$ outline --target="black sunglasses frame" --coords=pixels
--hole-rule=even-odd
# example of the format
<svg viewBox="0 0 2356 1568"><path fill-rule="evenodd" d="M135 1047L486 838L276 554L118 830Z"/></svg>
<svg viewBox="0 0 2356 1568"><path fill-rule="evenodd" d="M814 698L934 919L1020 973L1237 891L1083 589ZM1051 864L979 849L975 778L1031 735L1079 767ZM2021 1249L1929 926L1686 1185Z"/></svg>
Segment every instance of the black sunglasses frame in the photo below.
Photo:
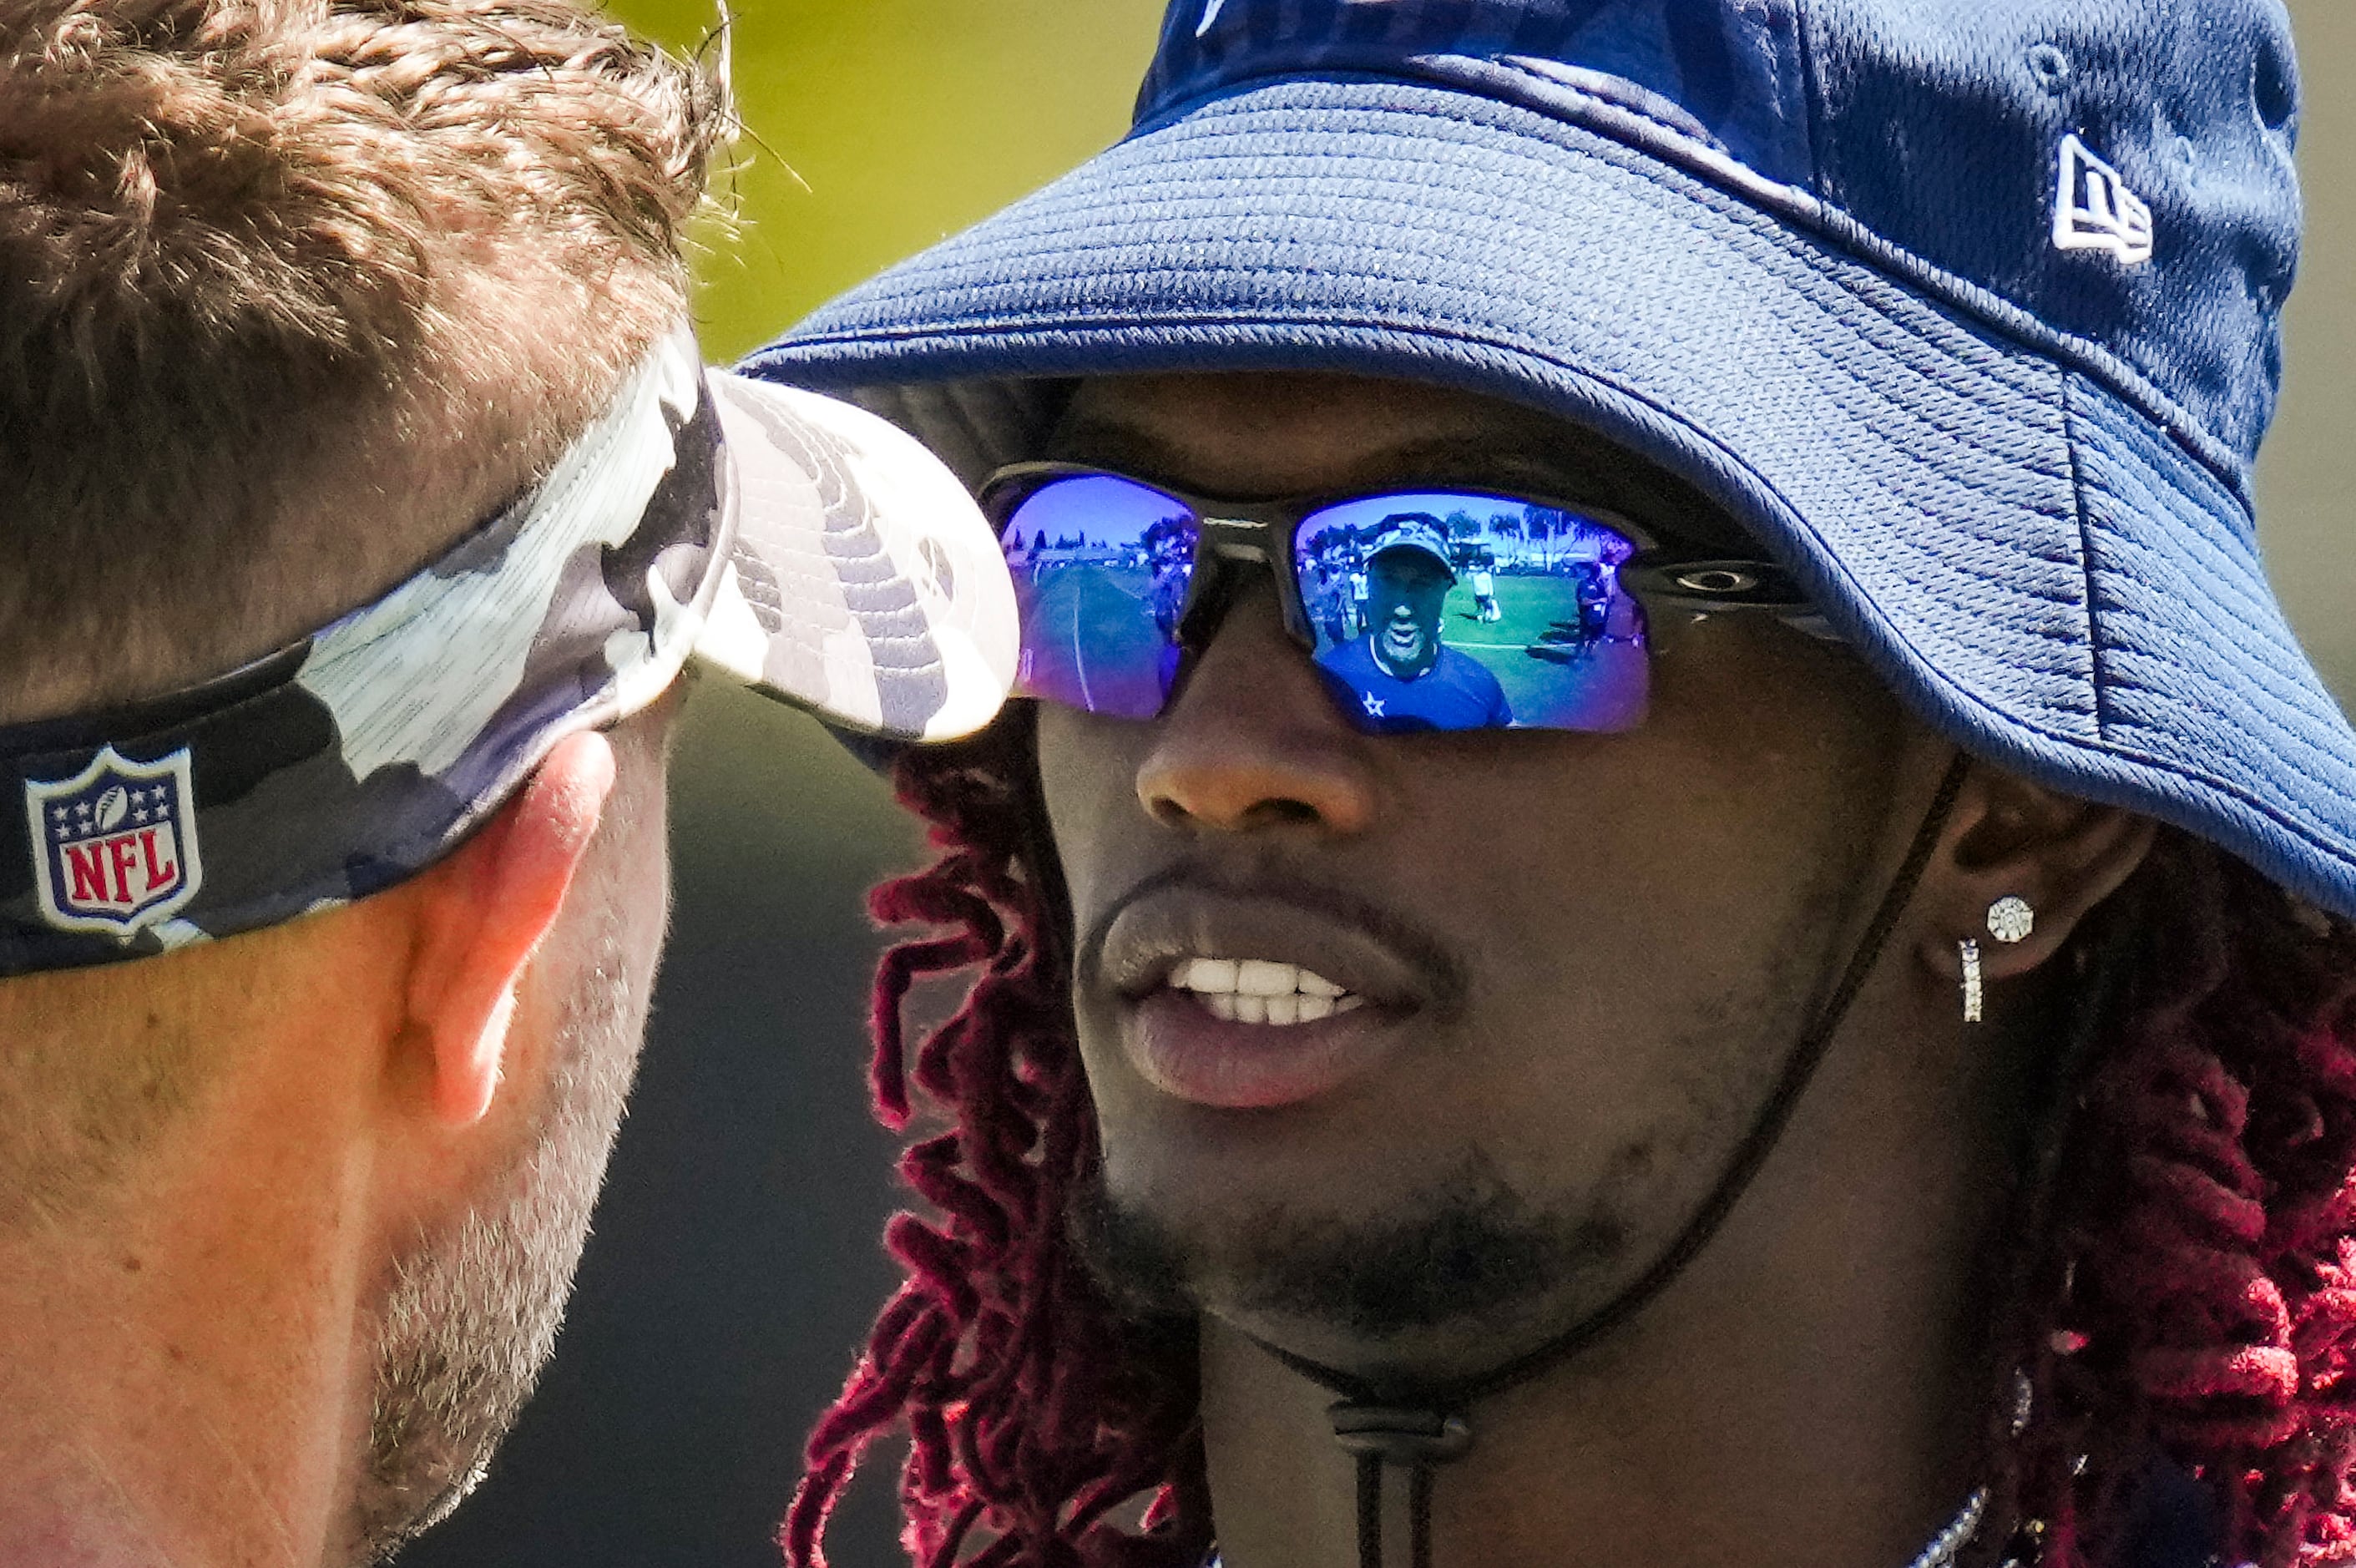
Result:
<svg viewBox="0 0 2356 1568"><path fill-rule="evenodd" d="M1302 521L1328 509L1395 496L1444 493L1568 512L1616 532L1637 546L1637 553L1618 567L1618 581L1651 618L1663 610L1697 618L1733 612L1766 613L1819 639L1834 638L1820 612L1784 569L1770 560L1682 551L1662 544L1651 532L1607 511L1560 498L1437 482L1255 500L1203 496L1150 477L1087 465L1039 461L1005 466L989 477L978 491L981 509L1002 540L1021 505L1052 483L1072 478L1112 478L1150 489L1189 509L1199 527L1192 576L1178 621L1179 647L1190 655L1199 650L1223 616L1242 574L1256 566L1267 570L1275 581L1286 631L1305 650L1313 651L1317 640L1301 596L1292 546Z"/></svg>

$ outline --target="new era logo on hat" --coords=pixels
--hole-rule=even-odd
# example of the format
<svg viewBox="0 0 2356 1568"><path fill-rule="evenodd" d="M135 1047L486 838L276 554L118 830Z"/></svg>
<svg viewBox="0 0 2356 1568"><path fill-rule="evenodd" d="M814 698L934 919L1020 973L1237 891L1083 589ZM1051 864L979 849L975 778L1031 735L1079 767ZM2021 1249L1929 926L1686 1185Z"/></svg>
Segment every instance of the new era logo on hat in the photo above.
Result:
<svg viewBox="0 0 2356 1568"><path fill-rule="evenodd" d="M2064 251L2105 251L2126 265L2138 265L2152 260L2155 243L2154 218L2150 206L2128 188L2117 170L2091 152L2074 134L2062 139L2053 225L2053 244Z"/></svg>

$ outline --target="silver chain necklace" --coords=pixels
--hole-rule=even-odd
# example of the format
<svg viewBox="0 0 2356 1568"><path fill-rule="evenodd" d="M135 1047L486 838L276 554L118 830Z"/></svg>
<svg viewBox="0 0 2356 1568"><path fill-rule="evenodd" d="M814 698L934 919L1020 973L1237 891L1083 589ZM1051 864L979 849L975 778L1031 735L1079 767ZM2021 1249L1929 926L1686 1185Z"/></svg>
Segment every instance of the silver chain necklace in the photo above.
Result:
<svg viewBox="0 0 2356 1568"><path fill-rule="evenodd" d="M1913 1561L1910 1568L1949 1568L1962 1550L1975 1539L1983 1520L1987 1499L1987 1490L1984 1487L1975 1491L1953 1521L1936 1536Z"/></svg>

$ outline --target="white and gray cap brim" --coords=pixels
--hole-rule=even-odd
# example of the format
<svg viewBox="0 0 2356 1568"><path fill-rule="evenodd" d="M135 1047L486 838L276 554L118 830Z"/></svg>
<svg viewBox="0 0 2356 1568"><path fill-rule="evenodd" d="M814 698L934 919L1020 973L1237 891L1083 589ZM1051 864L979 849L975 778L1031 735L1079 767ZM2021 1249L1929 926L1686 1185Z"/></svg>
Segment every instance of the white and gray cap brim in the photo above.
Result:
<svg viewBox="0 0 2356 1568"><path fill-rule="evenodd" d="M714 370L705 375L723 432L724 549L693 651L699 663L815 712L835 725L894 739L933 741L968 736L994 718L1012 682L1020 642L1014 595L995 536L959 480L917 441L884 420L840 401Z"/></svg>

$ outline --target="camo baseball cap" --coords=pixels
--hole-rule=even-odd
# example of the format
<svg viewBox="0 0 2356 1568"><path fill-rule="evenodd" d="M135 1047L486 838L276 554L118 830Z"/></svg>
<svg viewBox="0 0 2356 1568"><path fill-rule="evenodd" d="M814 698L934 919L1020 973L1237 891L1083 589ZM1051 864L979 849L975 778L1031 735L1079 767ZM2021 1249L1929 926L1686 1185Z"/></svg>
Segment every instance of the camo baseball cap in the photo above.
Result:
<svg viewBox="0 0 2356 1568"><path fill-rule="evenodd" d="M1365 557L1369 562L1397 550L1419 553L1436 563L1452 580L1456 575L1446 542L1437 521L1427 514L1415 513L1387 519L1382 528L1367 544Z"/></svg>
<svg viewBox="0 0 2356 1568"><path fill-rule="evenodd" d="M271 656L204 685L117 710L0 728L0 976L108 962L258 929L367 896L418 873L457 845L569 735L611 724L654 703L691 663L815 713L840 728L907 742L954 738L988 724L1010 687L1018 643L1012 590L992 534L957 480L907 435L841 403L705 369L690 331L662 342L543 478L391 592Z"/></svg>

